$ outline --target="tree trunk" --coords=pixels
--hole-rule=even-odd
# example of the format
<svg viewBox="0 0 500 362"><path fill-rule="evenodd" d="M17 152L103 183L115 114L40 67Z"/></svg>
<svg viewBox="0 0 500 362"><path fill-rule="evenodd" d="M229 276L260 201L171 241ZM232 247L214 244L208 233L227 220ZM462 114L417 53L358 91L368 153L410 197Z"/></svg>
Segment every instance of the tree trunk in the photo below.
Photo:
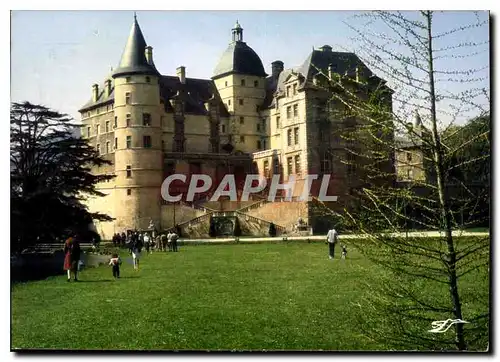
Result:
<svg viewBox="0 0 500 362"><path fill-rule="evenodd" d="M450 295L453 307L454 313L456 319L462 319L462 315L460 299L458 288L458 282L456 272L456 253L453 242L451 217L448 202L447 191L444 184L444 177L443 154L442 147L437 128L436 104L435 83L434 79L433 60L432 37L432 13L427 10L426 15L427 21L429 76L431 111L432 137L434 145L433 155L437 180L437 187L438 191L442 223L444 229L446 242L448 251L447 255L448 271L448 276L450 288ZM462 322L455 324L455 344L459 350L465 350L467 349L464 337Z"/></svg>

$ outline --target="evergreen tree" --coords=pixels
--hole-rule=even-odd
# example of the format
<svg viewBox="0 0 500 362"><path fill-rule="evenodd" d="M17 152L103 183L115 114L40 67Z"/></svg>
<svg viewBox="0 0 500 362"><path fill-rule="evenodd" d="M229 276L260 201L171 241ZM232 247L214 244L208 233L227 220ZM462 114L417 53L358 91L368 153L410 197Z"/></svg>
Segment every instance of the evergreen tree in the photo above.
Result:
<svg viewBox="0 0 500 362"><path fill-rule="evenodd" d="M39 241L44 242L51 241L58 237L63 239L70 233L79 233L87 231L89 225L94 219L102 221L111 220L109 216L98 213L90 213L82 203L87 195L104 196L95 187L97 183L111 178L114 176L95 175L90 172L92 167L111 163L102 159L88 142L75 134L79 131L79 125L72 123L72 118L44 106L25 103L12 103L10 121L11 132L10 141L11 207L11 248L14 252Z"/></svg>

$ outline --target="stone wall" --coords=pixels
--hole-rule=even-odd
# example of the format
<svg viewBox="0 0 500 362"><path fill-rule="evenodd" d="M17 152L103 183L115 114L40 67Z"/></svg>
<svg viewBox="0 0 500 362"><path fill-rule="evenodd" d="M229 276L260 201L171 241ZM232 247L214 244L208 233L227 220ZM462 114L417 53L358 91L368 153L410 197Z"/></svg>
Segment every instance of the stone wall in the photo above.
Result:
<svg viewBox="0 0 500 362"><path fill-rule="evenodd" d="M205 213L202 211L188 206L182 205L175 205L175 223L178 224L183 223L203 215ZM174 205L162 205L161 210L161 228L164 229L174 226Z"/></svg>
<svg viewBox="0 0 500 362"><path fill-rule="evenodd" d="M300 216L307 224L308 220L308 208L305 202L284 202L279 202L267 203L260 207L260 208L249 210L247 214L276 224L287 228L287 230L291 230L292 226L297 223Z"/></svg>

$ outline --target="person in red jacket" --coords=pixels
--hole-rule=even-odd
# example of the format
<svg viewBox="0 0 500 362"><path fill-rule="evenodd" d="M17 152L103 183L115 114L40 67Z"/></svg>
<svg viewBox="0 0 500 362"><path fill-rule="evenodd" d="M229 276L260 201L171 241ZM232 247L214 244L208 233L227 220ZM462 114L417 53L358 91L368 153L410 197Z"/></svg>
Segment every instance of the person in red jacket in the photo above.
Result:
<svg viewBox="0 0 500 362"><path fill-rule="evenodd" d="M65 244L64 251L65 255L64 264L64 270L67 270L68 280L66 281L70 282L71 278L71 272L73 272L75 281L78 281L78 263L80 259L80 255L81 251L79 244L75 236L68 238Z"/></svg>

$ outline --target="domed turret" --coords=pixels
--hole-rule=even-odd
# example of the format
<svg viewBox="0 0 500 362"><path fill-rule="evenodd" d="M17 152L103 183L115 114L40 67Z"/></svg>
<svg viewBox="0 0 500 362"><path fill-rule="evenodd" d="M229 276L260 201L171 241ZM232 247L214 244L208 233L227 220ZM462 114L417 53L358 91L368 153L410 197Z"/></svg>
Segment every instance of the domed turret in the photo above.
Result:
<svg viewBox="0 0 500 362"><path fill-rule="evenodd" d="M237 21L232 31L232 41L221 57L215 69L212 79L220 78L230 74L239 74L263 77L267 76L260 58L253 49L243 42L243 29Z"/></svg>

